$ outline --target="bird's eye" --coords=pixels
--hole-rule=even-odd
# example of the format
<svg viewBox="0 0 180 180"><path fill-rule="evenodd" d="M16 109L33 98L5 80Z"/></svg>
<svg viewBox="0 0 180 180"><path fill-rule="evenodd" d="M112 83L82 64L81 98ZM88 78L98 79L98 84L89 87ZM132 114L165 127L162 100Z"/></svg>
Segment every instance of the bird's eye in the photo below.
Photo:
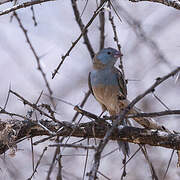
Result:
<svg viewBox="0 0 180 180"><path fill-rule="evenodd" d="M109 51L106 53L110 55L112 53Z"/></svg>

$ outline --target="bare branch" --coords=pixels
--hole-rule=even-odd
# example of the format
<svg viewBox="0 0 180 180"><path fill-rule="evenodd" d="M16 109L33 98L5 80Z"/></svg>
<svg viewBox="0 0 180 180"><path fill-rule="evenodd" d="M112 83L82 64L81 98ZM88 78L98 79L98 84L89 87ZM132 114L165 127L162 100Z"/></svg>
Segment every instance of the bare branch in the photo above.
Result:
<svg viewBox="0 0 180 180"><path fill-rule="evenodd" d="M52 79L53 79L63 63L64 63L66 57L69 56L70 53L75 46L79 41L83 35L85 32L86 34L86 32L88 28L92 23L101 10L101 9L103 6L106 1L107 3L107 0L103 0L99 7L98 7L89 21L83 29L82 32L77 39L73 42L72 41L72 45L69 49L63 57L62 55L61 61L57 67L52 74Z"/></svg>
<svg viewBox="0 0 180 180"><path fill-rule="evenodd" d="M53 99L52 96L53 93L50 87L48 80L47 80L45 72L44 72L40 63L40 59L36 52L34 46L33 48L32 42L31 42L26 29L24 27L19 17L15 11L14 14L14 15L17 20L20 27L23 32L27 42L35 58L37 63L37 67L40 72L42 76L44 81L49 93L49 97L52 104L55 109L55 104Z"/></svg>
<svg viewBox="0 0 180 180"><path fill-rule="evenodd" d="M14 94L16 96L22 100L25 106L27 104L28 105L34 109L36 109L40 114L44 115L49 118L53 120L53 121L57 121L55 118L49 115L40 109L37 105L30 102L17 93L11 90L10 89L10 93Z"/></svg>
<svg viewBox="0 0 180 180"><path fill-rule="evenodd" d="M0 5L4 4L5 3L12 2L14 0L1 0Z"/></svg>
<svg viewBox="0 0 180 180"><path fill-rule="evenodd" d="M180 1L176 0L130 0L128 1L135 2L141 2L145 1L150 2L154 2L163 4L167 6L170 6L176 9L180 10Z"/></svg>
<svg viewBox="0 0 180 180"><path fill-rule="evenodd" d="M96 147L97 146L92 145L88 145L78 144L67 144L58 143L54 144L50 144L49 147L56 147L58 146L62 147L77 148L86 149L84 150L90 149L94 149L95 151Z"/></svg>
<svg viewBox="0 0 180 180"><path fill-rule="evenodd" d="M142 27L141 26L140 22L136 20L123 8L115 1L113 1L113 2L117 8L119 12L125 19L129 25L130 26L131 26L135 33L138 38L149 47L154 54L156 58L157 59L158 59L165 63L168 67L172 67L172 66L164 55L162 51L154 40L153 40L147 35L146 34Z"/></svg>
<svg viewBox="0 0 180 180"><path fill-rule="evenodd" d="M14 11L19 9L24 8L37 4L39 4L50 1L56 1L54 0L35 0L27 2L20 4L16 5L12 7L2 11L0 11L0 16L6 14L7 14Z"/></svg>
<svg viewBox="0 0 180 180"><path fill-rule="evenodd" d="M140 128L126 126L120 129L114 128L113 132L107 137L111 140L121 140L126 141L137 144L148 144L152 146L159 146L174 149L180 150L180 134L167 133L162 131L152 130L148 130ZM112 126L108 124L99 124L95 122L81 123L77 126L72 123L68 123L68 128L66 120L60 123L56 123L52 121L44 120L40 120L41 125L42 124L52 132L56 133L57 136L61 136L68 137L73 130L72 137L81 137L94 138L94 136L101 139L105 137L106 133ZM50 136L48 132L39 126L37 122L29 121L25 121L11 120L10 122L6 122L0 121L0 154L4 153L9 147L6 141L4 141L5 137L4 130L7 125L11 125L11 130L18 133L17 134L14 142L20 142L19 140L27 136L33 137L38 136L46 135ZM7 133L6 136L11 137L12 133L10 130L8 135ZM58 129L62 129L62 130L58 132Z"/></svg>
<svg viewBox="0 0 180 180"><path fill-rule="evenodd" d="M57 157L60 153L60 146L58 146L58 148L57 146L53 156L51 164L49 168L46 180L50 180L50 176L53 170L54 165L55 167L55 162L57 158ZM59 177L61 177L62 174L61 173L62 169L61 166L59 170L61 171L57 173L59 173ZM59 158L59 161L61 161L61 158ZM59 138L58 139L59 141Z"/></svg>
<svg viewBox="0 0 180 180"><path fill-rule="evenodd" d="M109 20L111 24L114 36L114 40L116 44L118 49L121 53L122 55L121 46L122 45L120 45L117 33L116 28L114 21L114 19L112 15L111 11L109 11ZM125 79L125 75L124 71L122 57L124 56L120 56L120 66L119 66L121 70L123 76ZM114 12L115 10L110 0L109 3L109 7L111 8L112 5Z"/></svg>
<svg viewBox="0 0 180 180"><path fill-rule="evenodd" d="M143 154L145 158L146 159L150 169L152 177L152 180L158 180L158 177L154 167L152 163L149 158L148 153L145 146L144 147L140 145L139 145L141 149L141 151Z"/></svg>
<svg viewBox="0 0 180 180"><path fill-rule="evenodd" d="M180 110L168 110L164 111L149 113L145 113L131 114L126 116L127 118L144 117L156 117L168 115L180 115ZM117 119L117 116L113 116L109 117L110 116L105 116L102 118L101 118L98 116L90 112L84 110L77 106L75 106L74 109L75 110L81 114L88 117L93 119L99 122L103 122L107 120L113 120ZM151 127L153 126L147 127L147 123L151 123L151 119L150 122L148 122L148 119L145 120L147 121L137 122L148 129L155 129Z"/></svg>
<svg viewBox="0 0 180 180"><path fill-rule="evenodd" d="M34 26L37 26L37 21L35 15L34 7L32 5L31 7L32 17L33 23L34 21Z"/></svg>
<svg viewBox="0 0 180 180"><path fill-rule="evenodd" d="M168 110L164 111L150 113L142 113L130 115L128 115L128 118L139 117L156 117L168 115L180 115L180 110Z"/></svg>
<svg viewBox="0 0 180 180"><path fill-rule="evenodd" d="M99 26L100 32L100 46L99 50L103 49L104 48L105 38L105 33L104 35L105 31L105 14L103 10L99 13L99 18L100 28ZM102 3L102 0L101 1Z"/></svg>
<svg viewBox="0 0 180 180"><path fill-rule="evenodd" d="M43 151L39 159L33 172L30 178L27 179L30 180L31 180L34 175L36 172L39 165L44 154L47 150L47 148L46 146L43 150Z"/></svg>
<svg viewBox="0 0 180 180"><path fill-rule="evenodd" d="M80 105L81 108L83 108L85 104L91 93L89 89L87 93L85 93L85 95ZM72 122L74 122L78 116L79 113L81 113L77 111L72 119Z"/></svg>
<svg viewBox="0 0 180 180"><path fill-rule="evenodd" d="M72 6L74 13L76 21L79 26L83 36L84 40L84 42L90 54L91 58L95 57L94 56L94 51L91 44L87 34L87 30L83 33L85 25L83 23L78 9L76 0L71 0Z"/></svg>

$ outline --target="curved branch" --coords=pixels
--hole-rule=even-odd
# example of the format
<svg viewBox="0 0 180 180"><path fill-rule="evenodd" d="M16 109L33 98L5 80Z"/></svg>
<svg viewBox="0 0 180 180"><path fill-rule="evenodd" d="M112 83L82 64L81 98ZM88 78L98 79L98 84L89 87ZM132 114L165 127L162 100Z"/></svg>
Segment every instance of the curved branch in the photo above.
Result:
<svg viewBox="0 0 180 180"><path fill-rule="evenodd" d="M54 0L35 0L27 2L20 4L16 5L12 7L2 11L0 11L0 16L6 14L7 14L14 11L19 9L24 8L37 4L39 4L50 1L56 1Z"/></svg>
<svg viewBox="0 0 180 180"><path fill-rule="evenodd" d="M180 1L176 0L130 0L128 1L135 2L139 2L143 1L154 2L163 4L167 6L170 6L176 9L180 10Z"/></svg>

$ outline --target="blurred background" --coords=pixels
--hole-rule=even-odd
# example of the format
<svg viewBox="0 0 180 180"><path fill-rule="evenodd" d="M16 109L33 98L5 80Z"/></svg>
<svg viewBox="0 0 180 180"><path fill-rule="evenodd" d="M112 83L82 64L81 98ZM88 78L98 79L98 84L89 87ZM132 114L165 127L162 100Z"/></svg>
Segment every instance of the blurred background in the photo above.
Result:
<svg viewBox="0 0 180 180"><path fill-rule="evenodd" d="M180 65L179 54L180 56L180 15L179 11L171 7L155 3L145 2L134 3L124 0L120 1L116 0L113 5L121 19L121 22L115 12L111 10L116 27L120 44L122 48L125 76L128 81L128 98L131 100L151 86L155 79L168 73ZM30 40L37 54L40 58L40 63L45 73L50 86L53 92L53 96L59 98L76 105L80 104L88 90L88 74L92 67L90 56L82 38L77 44L64 62L57 75L52 80L52 74L54 70L61 61L61 56L65 54L72 44L77 38L81 32L77 24L72 8L71 1L63 0L59 1L49 2L34 6L35 18L38 26L34 26L30 7L21 9L16 12L28 34ZM3 107L6 101L9 87L33 103L35 103L41 91L46 94L49 94L47 88L40 72L37 68L37 62L15 17L11 18L12 13L0 17L0 80L1 84L0 95L0 106ZM180 83L178 75L167 80L156 89L154 93L147 96L136 105L146 112L151 112L160 111L168 109L180 109ZM5 179L9 180L14 179L22 180L30 177L32 173L31 151L30 140L26 140L18 144L18 150L14 158L8 155L8 153L0 158L0 179ZM84 150L66 148L62 150L63 179L83 179L83 174L87 152ZM131 180L152 179L149 167L146 160L141 152L138 152L132 160L127 165L127 175L125 179ZM99 171L112 180L120 179L122 172L121 168L123 156L118 150L113 153L102 158ZM164 148L147 146L147 150L150 158L154 166L159 179L162 179L168 164L172 151ZM50 147L43 157L40 165L33 179L43 180L47 178L47 173L53 157L55 148ZM96 1L91 1L79 0L77 2L80 13L82 13L82 19L85 25L92 16L97 7ZM64 103L61 101L55 100L56 105L57 119L65 121L71 121L75 113L72 106ZM99 18L97 17L88 29L88 35L92 46L95 52L98 52L100 43ZM6 110L8 111L26 115L30 108L26 106L16 97L11 94ZM108 19L109 8L104 7L105 19L105 47L112 47L116 48L116 44L113 39L113 34L112 27ZM179 131L179 116L171 116L158 117L156 120L170 129ZM101 107L91 94L83 109L98 115L101 113ZM176 167L177 157L175 153L166 178L168 180L178 180L180 177L180 170ZM52 142L48 141L34 146L35 158L35 163L39 159L44 147ZM104 150L103 155L117 148L117 142L110 141ZM90 170L92 163L94 151L89 151L86 173ZM0 11L12 7L14 2L11 2L0 5ZM56 163L50 178L55 180L57 173ZM40 101L44 103L50 104L48 96L43 96ZM131 144L131 155L138 149L138 145ZM0 115L1 120L11 118L4 115ZM79 140L76 138L70 138L69 142L73 142ZM88 118L84 117L81 122L91 121ZM33 138L34 142L43 137ZM158 97L165 105L161 104L156 97ZM105 178L99 174L99 179L107 179ZM90 140L89 143L94 145L94 140ZM17 1L18 4L22 3L27 1ZM84 13L83 8L87 4ZM83 141L87 145L87 140Z"/></svg>

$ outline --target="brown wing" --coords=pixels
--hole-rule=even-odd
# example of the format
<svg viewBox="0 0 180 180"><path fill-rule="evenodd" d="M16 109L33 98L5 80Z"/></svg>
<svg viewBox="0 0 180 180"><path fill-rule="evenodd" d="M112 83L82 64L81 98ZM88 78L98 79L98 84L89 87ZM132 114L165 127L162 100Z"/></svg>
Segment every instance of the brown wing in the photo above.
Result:
<svg viewBox="0 0 180 180"><path fill-rule="evenodd" d="M89 89L91 92L94 97L94 95L93 90L91 84L90 76L91 72L89 72L88 79L88 83Z"/></svg>
<svg viewBox="0 0 180 180"><path fill-rule="evenodd" d="M119 83L120 92L123 94L124 98L127 98L127 89L126 82L121 72L122 71L120 71L116 68L114 68L114 72L117 74L117 78Z"/></svg>

